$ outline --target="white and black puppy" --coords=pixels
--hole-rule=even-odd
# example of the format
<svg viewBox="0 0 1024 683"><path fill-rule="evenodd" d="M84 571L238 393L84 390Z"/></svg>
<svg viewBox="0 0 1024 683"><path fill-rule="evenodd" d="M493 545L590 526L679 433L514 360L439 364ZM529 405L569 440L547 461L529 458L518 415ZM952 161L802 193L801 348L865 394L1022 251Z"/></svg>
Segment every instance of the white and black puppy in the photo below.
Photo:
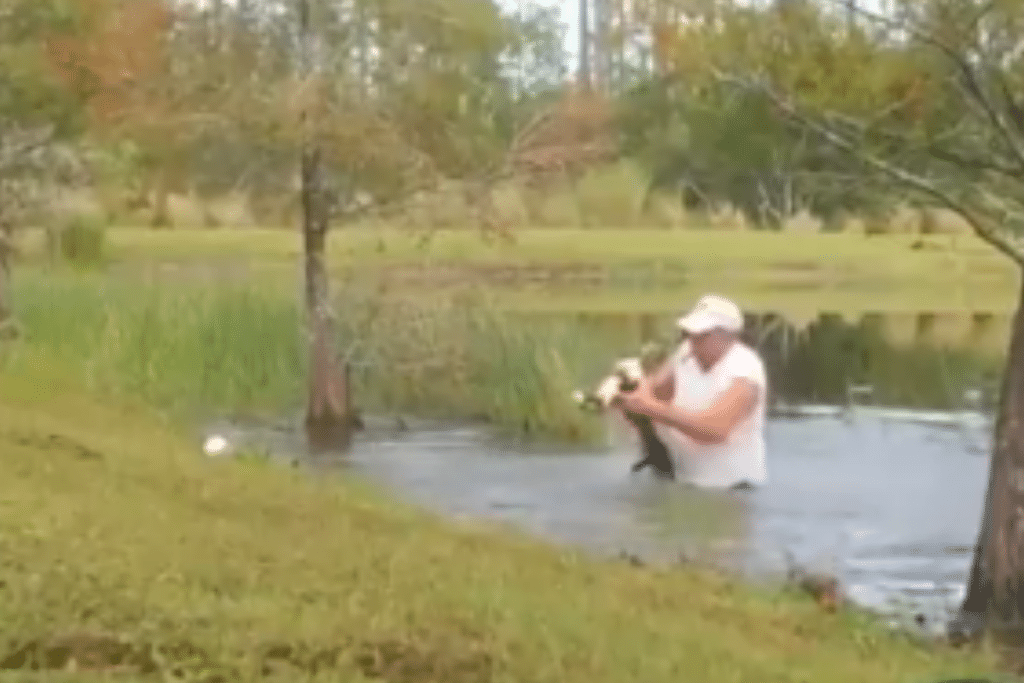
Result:
<svg viewBox="0 0 1024 683"><path fill-rule="evenodd" d="M575 401L583 408L600 412L607 410L616 396L621 392L634 390L642 378L643 370L640 358L625 358L618 361L615 365L612 373L607 376L593 389L589 391L577 390L574 394Z"/></svg>
<svg viewBox="0 0 1024 683"><path fill-rule="evenodd" d="M619 360L615 365L612 373L600 382L595 389L588 391L576 390L574 397L581 408L602 412L606 411L620 392L627 392L635 390L645 373L653 370L661 354L648 351L643 358L627 358ZM658 477L675 479L675 470L668 449L658 436L649 417L629 411L623 411L624 418L635 427L639 436L642 456L630 469L634 472L638 472L649 466Z"/></svg>

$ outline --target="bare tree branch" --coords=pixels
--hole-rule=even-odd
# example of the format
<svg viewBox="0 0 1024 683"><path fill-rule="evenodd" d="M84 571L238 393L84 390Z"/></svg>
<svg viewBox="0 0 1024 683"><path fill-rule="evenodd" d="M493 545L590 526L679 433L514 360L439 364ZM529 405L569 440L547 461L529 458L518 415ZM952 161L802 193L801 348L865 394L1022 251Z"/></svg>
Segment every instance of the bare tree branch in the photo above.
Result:
<svg viewBox="0 0 1024 683"><path fill-rule="evenodd" d="M935 47L951 61L961 76L960 88L967 98L993 126L1011 151L1020 173L1024 173L1024 141L1012 131L1005 112L999 111L991 96L986 93L982 82L982 78L966 56L936 36L909 23L894 20L855 4L843 4L845 8L887 28L902 31L923 43ZM994 7L995 3L991 0L982 6L970 23L972 30ZM985 58L985 65L988 72L998 71Z"/></svg>
<svg viewBox="0 0 1024 683"><path fill-rule="evenodd" d="M999 83L1006 106L1010 113L1010 120L1019 135L1024 136L1024 108L1021 104L1021 101L1012 94L1012 89L1004 73L1000 71L997 74Z"/></svg>
<svg viewBox="0 0 1024 683"><path fill-rule="evenodd" d="M996 173L1015 180L1021 177L1022 169L1012 164L1002 163L992 155L982 157L966 153L943 144L946 138L954 138L963 132L964 126L962 122L955 127L925 141L912 140L906 133L886 128L873 128L850 117L833 112L829 114L829 118L839 122L865 137L872 135L904 147L913 148L936 159L958 166L978 171L987 171Z"/></svg>

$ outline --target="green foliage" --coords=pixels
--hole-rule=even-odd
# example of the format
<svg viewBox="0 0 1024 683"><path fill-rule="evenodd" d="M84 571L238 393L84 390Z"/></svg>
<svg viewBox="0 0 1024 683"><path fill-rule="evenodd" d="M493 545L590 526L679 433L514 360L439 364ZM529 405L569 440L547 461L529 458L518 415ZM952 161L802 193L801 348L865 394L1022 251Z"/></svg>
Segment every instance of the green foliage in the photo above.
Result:
<svg viewBox="0 0 1024 683"><path fill-rule="evenodd" d="M806 0L758 6L687 3L679 8L692 20L671 29L662 43L670 64L665 72L641 84L623 98L621 122L627 150L643 159L660 186L686 185L705 202L722 202L738 207L754 224L774 226L802 210L831 224L842 214L884 216L901 200L908 187L864 164L860 156L865 153L892 161L953 197L961 197L977 183L993 183L992 165L984 151L994 130L976 115L989 105L965 102L962 67L952 60L971 37L970 17L988 22L1007 9L990 6L985 10L971 3L907 2L890 19L873 19L859 11L837 12ZM992 103L1002 103L999 82L1012 83L1010 72L992 73L992 61L978 67L977 82ZM939 29L949 32L946 54L927 38ZM909 28L907 42L889 40L895 28L885 21ZM848 142L844 148L820 133L822 125ZM780 100L798 108L803 117L794 117L779 104ZM1006 140L991 140L993 148L1005 150ZM943 203L933 195L919 197L926 203Z"/></svg>
<svg viewBox="0 0 1024 683"><path fill-rule="evenodd" d="M271 416L300 409L305 395L305 350L301 337L302 315L296 304L272 289L234 284L210 288L197 284L150 284L96 274L40 275L27 272L16 279L15 311L25 330L25 338L8 353L7 362L18 365L40 353L58 360L95 390L152 404L183 420L200 420L222 411ZM605 362L610 354L591 352L568 330L555 337L550 327L525 327L481 302L443 305L417 302L382 304L351 289L339 307L339 335L345 346L358 350L353 393L367 410L407 411L432 417L482 417L509 434L573 440L593 439L597 425L571 403L571 393L580 375L596 361Z"/></svg>
<svg viewBox="0 0 1024 683"><path fill-rule="evenodd" d="M1024 260L1018 241L1024 230L1019 173L1024 137L1020 126L1022 55L1019 49L1020 4L1014 0L995 2L936 0L899 2L881 17L860 4L839 12L808 0L787 1L758 6L704 2L686 3L682 10L688 21L669 27L661 41L669 76L691 97L703 98L708 87L724 83L737 92L767 96L776 111L794 124L802 145L809 141L812 159L827 148L826 165L800 162L794 170L828 179L838 166L841 176L828 182L829 191L846 186L861 187L860 197L881 194L881 206L867 206L869 211L883 214L894 192L913 192L915 202L950 209L963 218L989 242L1020 265ZM840 209L858 208L859 200Z"/></svg>
<svg viewBox="0 0 1024 683"><path fill-rule="evenodd" d="M671 80L651 79L624 94L620 101L618 123L622 130L624 150L635 157L651 172L651 189L666 190L674 187L693 208L710 208L716 204L734 207L754 226L778 228L801 210L828 223L842 213L880 213L900 198L885 187L865 181L862 168L789 121L773 107L766 96L711 83L698 91L683 89Z"/></svg>
<svg viewBox="0 0 1024 683"><path fill-rule="evenodd" d="M0 139L16 130L38 126L52 126L58 135L67 135L80 130L82 102L75 91L66 87L54 66L52 55L48 52L49 40L55 37L72 34L78 29L78 18L72 3L55 0L1 0L0 5L0 106Z"/></svg>
<svg viewBox="0 0 1024 683"><path fill-rule="evenodd" d="M150 403L184 418L199 417L219 408L236 409L280 408L299 397L303 377L299 343L299 319L294 308L279 300L265 300L251 292L235 290L205 290L194 285L190 289L148 286L140 282L118 281L99 274L42 275L28 270L15 279L16 309L25 327L25 351L59 354L87 384L97 390Z"/></svg>
<svg viewBox="0 0 1024 683"><path fill-rule="evenodd" d="M99 216L84 214L78 214L67 218L56 227L47 231L48 249L50 253L58 256L71 265L84 268L102 265L105 259L106 233L106 222Z"/></svg>
<svg viewBox="0 0 1024 683"><path fill-rule="evenodd" d="M293 178L301 105L311 103L297 85L300 63L291 43L296 20L291 4L255 22L251 7L220 3L217 13L189 5L177 6L157 0L141 3L130 16L117 15L119 3L102 0L0 0L0 141L10 134L55 126L55 133L74 143L105 144L110 150L131 147L131 173L119 179L123 190L155 199L154 221L168 192L195 192L205 198L245 192L261 203L260 209L284 204ZM342 209L364 199L393 200L442 177L476 175L501 160L526 96L506 67L511 60L560 66L557 30L552 13L532 12L513 17L488 0L426 3L403 0L360 2L352 14L313 0L313 31L334 58L322 64L325 84L316 95L315 113L328 179ZM100 159L108 186L115 166L129 159Z"/></svg>

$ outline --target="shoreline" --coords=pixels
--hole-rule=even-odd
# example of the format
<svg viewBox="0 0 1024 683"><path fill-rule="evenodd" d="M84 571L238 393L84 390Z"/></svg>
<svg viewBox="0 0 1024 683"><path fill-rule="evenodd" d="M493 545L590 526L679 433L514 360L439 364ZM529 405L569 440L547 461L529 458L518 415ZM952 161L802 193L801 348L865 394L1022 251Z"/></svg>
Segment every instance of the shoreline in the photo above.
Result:
<svg viewBox="0 0 1024 683"><path fill-rule="evenodd" d="M422 662L424 682L490 679L614 683L636 676L653 683L698 676L708 680L879 682L989 674L996 669L989 653L913 644L849 613L825 614L812 600L765 594L702 570L681 571L597 561L570 550L557 550L524 534L491 523L447 521L386 498L379 489L344 477L329 481L251 462L212 463L196 454L195 445L170 431L145 408L123 409L35 377L4 377L0 433L31 432L43 438L27 445L5 441L7 476L0 486L6 512L0 520L0 549L9 568L3 590L10 598L0 637L12 642L42 641L65 632L115 632L149 643L189 642L206 654L206 669L233 672L227 680L264 680L244 673L255 643L273 643L310 652L336 645L340 651L327 670L340 681L362 676L359 652L396 642L395 662ZM94 457L74 457L61 443L81 443Z"/></svg>

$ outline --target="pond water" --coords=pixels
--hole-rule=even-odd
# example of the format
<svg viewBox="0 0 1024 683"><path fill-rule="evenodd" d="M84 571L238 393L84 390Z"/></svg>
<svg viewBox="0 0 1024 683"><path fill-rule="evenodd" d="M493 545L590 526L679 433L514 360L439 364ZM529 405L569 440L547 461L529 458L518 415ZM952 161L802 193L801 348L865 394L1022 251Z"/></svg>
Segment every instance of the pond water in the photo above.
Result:
<svg viewBox="0 0 1024 683"><path fill-rule="evenodd" d="M938 634L963 597L980 522L988 471L992 388L998 374L999 354L917 340L895 343L877 334L877 319L848 324L824 316L782 348L765 333L756 340L768 361L777 406L767 428L770 482L760 490L709 494L628 471L636 453L621 426L610 422L608 445L585 452L539 447L523 448L496 443L481 426L420 424L401 431L373 430L360 436L343 463L403 497L443 514L504 521L549 540L607 554L625 552L649 561L707 560L755 580L781 577L792 563L836 574L853 602L886 616L893 624ZM285 432L248 433L278 454L297 454L297 442Z"/></svg>

